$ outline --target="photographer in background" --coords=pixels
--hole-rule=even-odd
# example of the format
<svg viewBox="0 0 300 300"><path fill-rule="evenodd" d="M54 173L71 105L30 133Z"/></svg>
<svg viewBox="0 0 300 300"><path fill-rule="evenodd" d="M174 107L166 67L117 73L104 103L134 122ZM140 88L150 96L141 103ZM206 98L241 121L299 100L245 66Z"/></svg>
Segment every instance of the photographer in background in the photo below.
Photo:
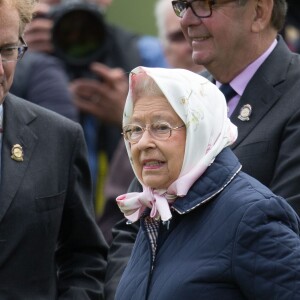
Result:
<svg viewBox="0 0 300 300"><path fill-rule="evenodd" d="M37 9L36 17L27 28L25 38L31 50L50 53L59 57L64 63L71 82L70 87L74 95L74 102L81 112L80 121L84 129L86 141L88 145L90 166L93 178L97 214L100 215L103 205L103 186L109 164L115 149L120 139L120 123L124 99L120 96L119 89L123 89L122 82L127 82L127 73L137 65L143 65L151 67L159 66L164 67L166 65L159 41L153 37L137 35L105 22L103 14L112 1L50 1L42 0ZM86 6L87 10L92 7L93 14L98 14L100 21L98 26L93 26L93 32L98 30L100 36L93 41L104 40L103 45L98 45L98 49L87 58L76 58L68 56L68 51L63 52L71 49L70 45L58 44L59 41L70 41L76 34L63 33L63 30L67 30L68 24L59 28L57 22L61 20L64 11L70 11L72 5ZM74 28L78 28L78 23L83 23L82 18L77 17L74 22L69 22L69 30L74 29L73 32L78 33ZM113 103L116 98L121 102L120 108ZM110 86L117 78L118 86ZM106 106L106 111L111 113L103 113L102 105ZM73 48L69 53L76 54ZM82 42L78 41L78 45L82 46ZM62 40L56 35L62 35ZM92 34L90 29L88 35Z"/></svg>

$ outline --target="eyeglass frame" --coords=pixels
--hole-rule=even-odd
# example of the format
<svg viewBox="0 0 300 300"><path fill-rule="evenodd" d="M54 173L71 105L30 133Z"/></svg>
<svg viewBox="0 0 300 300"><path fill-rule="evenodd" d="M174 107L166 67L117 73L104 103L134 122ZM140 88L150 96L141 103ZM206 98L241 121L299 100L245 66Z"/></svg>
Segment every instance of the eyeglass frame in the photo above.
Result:
<svg viewBox="0 0 300 300"><path fill-rule="evenodd" d="M28 48L28 46L24 40L22 36L21 37L20 35L19 40L21 43L21 45L12 46L8 46L0 47L0 52L1 62L4 63L14 62L20 60L24 55ZM3 49L10 50L14 49L18 49L18 54L16 59L8 60L3 60L1 52Z"/></svg>
<svg viewBox="0 0 300 300"><path fill-rule="evenodd" d="M167 140L171 137L172 133L172 130L177 130L186 126L183 124L179 126L171 127L171 125L167 122L153 122L155 123L147 124L144 127L138 124L129 124L123 127L123 132L121 133L127 141L131 144L135 144L139 142L143 136L146 130L147 132L147 129L149 133L154 139L161 140L159 141ZM158 124L167 125L167 126L169 129L169 136L165 138L159 139L161 138L157 138L157 136L153 135L152 131L150 130L152 125L155 125L153 124ZM127 130L125 129L129 126L135 126L141 128L142 132L140 137L135 141L130 140L130 138L128 138L127 133L131 130Z"/></svg>
<svg viewBox="0 0 300 300"><path fill-rule="evenodd" d="M191 9L193 13L193 14L199 18L207 18L211 17L213 11L213 7L217 6L218 5L222 5L228 3L238 1L236 0L228 0L223 3L220 4L216 3L218 1L214 0L207 0L209 9L209 14L204 16L200 16L197 14L196 13L192 5L192 3L201 1L203 2L206 0L193 0L189 1L183 0L174 0L170 3L172 3L172 6L175 13L178 17L183 18L184 14L180 15L180 12L178 15L175 6L179 3L185 4L185 13L189 7Z"/></svg>

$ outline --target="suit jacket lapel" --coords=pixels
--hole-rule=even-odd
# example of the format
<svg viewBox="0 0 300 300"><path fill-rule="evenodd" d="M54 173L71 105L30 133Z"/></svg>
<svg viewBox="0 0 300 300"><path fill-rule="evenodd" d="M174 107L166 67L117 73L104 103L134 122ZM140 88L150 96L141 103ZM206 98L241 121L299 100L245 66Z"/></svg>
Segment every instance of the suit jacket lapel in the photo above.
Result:
<svg viewBox="0 0 300 300"><path fill-rule="evenodd" d="M231 148L233 149L239 145L249 134L257 125L264 116L267 113L280 97L281 93L276 90L273 86L263 80L256 79L248 85L237 106L230 118L232 122L238 127L238 137L236 141ZM238 118L240 114L241 109L245 104L250 104L252 108L252 112L249 121L243 121Z"/></svg>
<svg viewBox="0 0 300 300"><path fill-rule="evenodd" d="M285 81L287 70L288 67L292 58L292 54L288 49L280 36L278 43L274 50L258 70L255 75L250 81L247 86L235 110L230 118L233 123L238 127L238 137L236 141L232 146L232 150L239 145L256 126L278 100L282 94L280 90L279 85ZM252 108L252 113L249 121L242 121L238 118L241 109L245 104L250 104Z"/></svg>
<svg viewBox="0 0 300 300"><path fill-rule="evenodd" d="M4 129L2 149L2 172L0 190L0 221L1 221L15 196L25 175L35 146L37 141L37 137L28 125L37 117L26 105L26 100L16 99L13 95L8 95L4 102ZM19 143L22 147L24 155L24 161L17 161L11 158L11 151L12 147Z"/></svg>

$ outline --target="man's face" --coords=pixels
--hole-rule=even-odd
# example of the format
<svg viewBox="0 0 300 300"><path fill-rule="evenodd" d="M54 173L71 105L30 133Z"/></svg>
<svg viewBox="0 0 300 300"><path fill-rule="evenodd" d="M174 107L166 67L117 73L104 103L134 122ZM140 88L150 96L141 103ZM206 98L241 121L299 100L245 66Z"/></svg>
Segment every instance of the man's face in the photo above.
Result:
<svg viewBox="0 0 300 300"><path fill-rule="evenodd" d="M207 18L200 18L195 15L189 7L181 20L181 26L184 33L192 48L192 55L195 63L204 65L212 74L215 71L223 73L229 70L233 67L237 69L241 67L245 67L245 62L251 60L252 50L257 46L255 42L256 35L252 33L252 25L256 17L256 1L250 0L244 5L240 5L235 1L231 1L219 0L217 6L213 7L211 16Z"/></svg>
<svg viewBox="0 0 300 300"><path fill-rule="evenodd" d="M0 7L0 48L7 46L13 46L18 45L19 41L19 16L17 10L11 7L4 2ZM12 84L15 70L16 66L16 62L2 62L2 58L0 55L0 103L1 105Z"/></svg>

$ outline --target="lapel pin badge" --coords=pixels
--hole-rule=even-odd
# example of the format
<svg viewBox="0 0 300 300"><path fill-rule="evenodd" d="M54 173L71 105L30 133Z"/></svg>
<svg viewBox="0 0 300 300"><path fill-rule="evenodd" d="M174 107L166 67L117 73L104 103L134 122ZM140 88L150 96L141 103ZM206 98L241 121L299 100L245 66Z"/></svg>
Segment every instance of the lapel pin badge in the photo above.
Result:
<svg viewBox="0 0 300 300"><path fill-rule="evenodd" d="M241 107L243 108L240 109L240 113L238 117L241 121L249 121L250 119L250 117L252 113L252 108L250 104L247 104Z"/></svg>
<svg viewBox="0 0 300 300"><path fill-rule="evenodd" d="M23 161L23 150L21 145L20 144L16 144L12 147L11 154L12 152L11 158L16 161Z"/></svg>

